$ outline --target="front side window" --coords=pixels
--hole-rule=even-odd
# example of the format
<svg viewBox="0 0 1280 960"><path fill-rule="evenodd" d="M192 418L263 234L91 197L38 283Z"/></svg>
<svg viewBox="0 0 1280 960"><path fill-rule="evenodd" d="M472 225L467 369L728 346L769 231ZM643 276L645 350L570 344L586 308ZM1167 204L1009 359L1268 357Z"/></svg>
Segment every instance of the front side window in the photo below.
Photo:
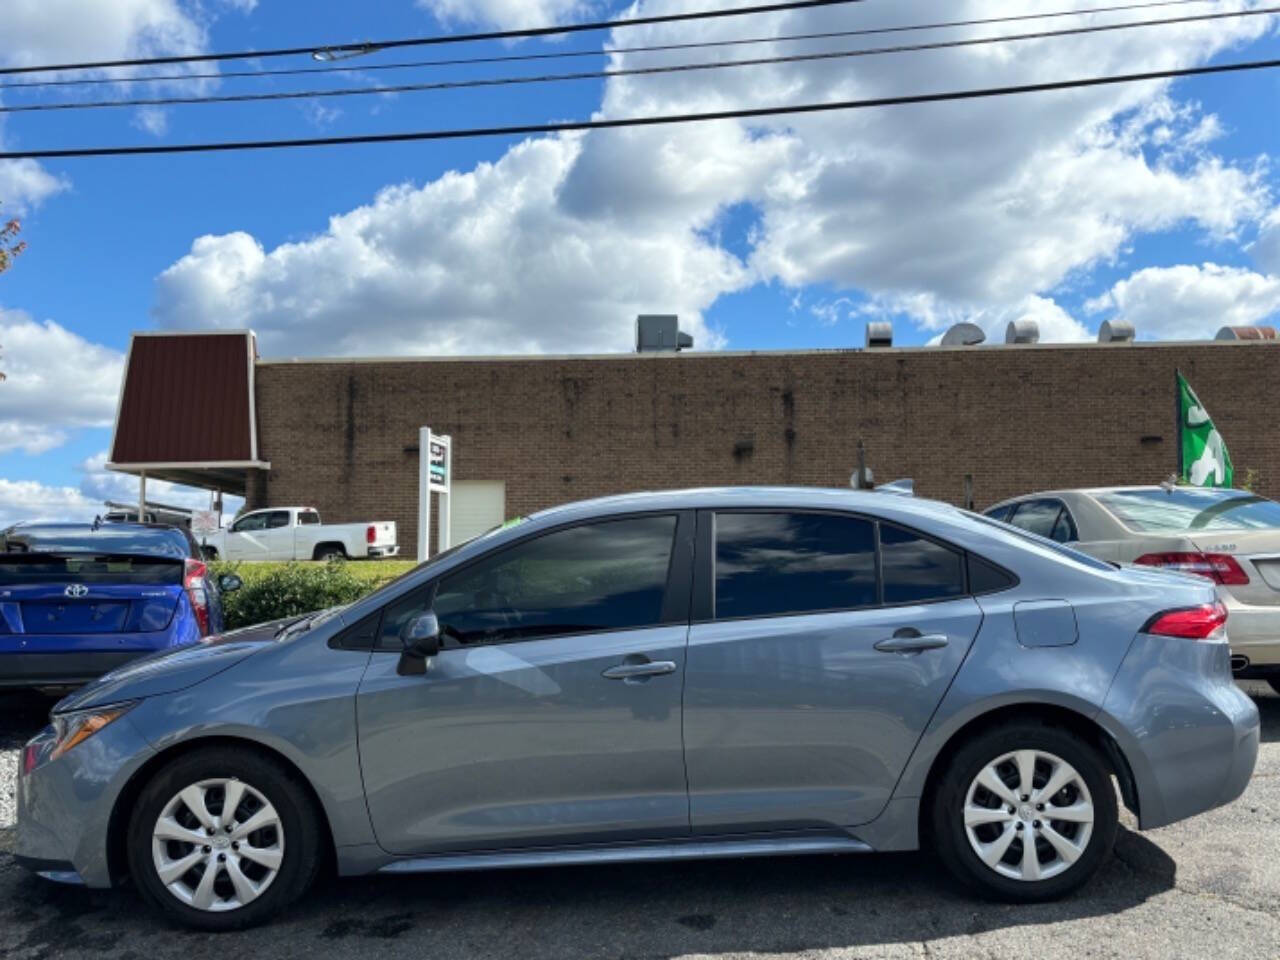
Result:
<svg viewBox="0 0 1280 960"><path fill-rule="evenodd" d="M961 553L904 529L882 523L880 529L881 555L884 603L888 605L929 602L965 595L965 578Z"/></svg>
<svg viewBox="0 0 1280 960"><path fill-rule="evenodd" d="M785 512L781 513L716 513L715 518L715 617L720 618L759 617L873 606L877 601L874 525L859 517Z"/></svg>
<svg viewBox="0 0 1280 960"><path fill-rule="evenodd" d="M593 523L544 534L479 560L440 581L433 606L447 642L464 645L660 625L676 525L675 516L654 516Z"/></svg>
<svg viewBox="0 0 1280 960"><path fill-rule="evenodd" d="M235 522L232 528L232 532L240 533L245 532L259 531L265 528L268 514L264 513L259 513L246 516Z"/></svg>

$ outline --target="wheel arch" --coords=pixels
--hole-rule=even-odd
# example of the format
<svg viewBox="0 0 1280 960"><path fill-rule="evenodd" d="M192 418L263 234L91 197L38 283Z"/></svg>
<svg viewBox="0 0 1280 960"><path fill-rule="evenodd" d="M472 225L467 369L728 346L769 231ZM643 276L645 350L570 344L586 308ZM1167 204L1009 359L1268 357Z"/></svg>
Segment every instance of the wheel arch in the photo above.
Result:
<svg viewBox="0 0 1280 960"><path fill-rule="evenodd" d="M310 781L296 764L285 754L271 747L247 738L225 735L213 735L185 740L171 745L153 755L134 772L116 798L108 821L107 836L107 858L109 874L114 885L129 872L126 847L129 817L140 794L156 771L180 756L212 747L232 747L253 752L282 766L295 777L308 797L319 820L324 847L324 864L330 868L336 862L336 851L332 826L325 807Z"/></svg>
<svg viewBox="0 0 1280 960"><path fill-rule="evenodd" d="M933 756L925 779L918 811L918 834L923 841L928 834L934 795L955 751L961 743L992 728L1013 721L1038 721L1046 725L1069 730L1096 748L1118 780L1125 806L1140 816L1139 796L1133 771L1124 752L1111 734L1095 719L1067 706L1042 702L1018 702L995 706L970 718L951 733Z"/></svg>
<svg viewBox="0 0 1280 960"><path fill-rule="evenodd" d="M322 553L332 550L336 550L338 554L345 558L351 558L344 543L340 541L325 541L316 544L313 549L312 556L313 560L319 559Z"/></svg>

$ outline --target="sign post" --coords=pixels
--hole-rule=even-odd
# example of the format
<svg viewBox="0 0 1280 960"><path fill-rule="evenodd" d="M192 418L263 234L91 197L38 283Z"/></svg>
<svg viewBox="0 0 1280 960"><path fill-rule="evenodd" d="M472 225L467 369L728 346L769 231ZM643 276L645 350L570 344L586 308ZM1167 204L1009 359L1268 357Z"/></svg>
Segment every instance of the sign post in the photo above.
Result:
<svg viewBox="0 0 1280 960"><path fill-rule="evenodd" d="M431 497L432 493L440 494L440 529L438 533L437 551L447 550L451 544L450 498L452 473L452 456L451 437L433 434L429 427L421 427L419 441L419 517L417 547L417 557L419 562L427 561L430 551Z"/></svg>

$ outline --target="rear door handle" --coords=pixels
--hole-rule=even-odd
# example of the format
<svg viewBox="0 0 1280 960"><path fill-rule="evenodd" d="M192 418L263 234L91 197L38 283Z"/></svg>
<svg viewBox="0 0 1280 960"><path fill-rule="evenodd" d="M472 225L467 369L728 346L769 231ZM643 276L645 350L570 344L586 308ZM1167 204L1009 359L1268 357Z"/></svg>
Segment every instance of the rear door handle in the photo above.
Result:
<svg viewBox="0 0 1280 960"><path fill-rule="evenodd" d="M654 676L666 675L676 672L677 664L671 661L651 661L646 658L629 658L622 663L604 670L601 675L607 679L630 681L642 681Z"/></svg>
<svg viewBox="0 0 1280 960"><path fill-rule="evenodd" d="M874 645L876 650L883 652L906 654L918 653L928 650L946 647L949 642L947 635L935 634L922 635L917 631L909 629L896 632L892 637L879 641Z"/></svg>

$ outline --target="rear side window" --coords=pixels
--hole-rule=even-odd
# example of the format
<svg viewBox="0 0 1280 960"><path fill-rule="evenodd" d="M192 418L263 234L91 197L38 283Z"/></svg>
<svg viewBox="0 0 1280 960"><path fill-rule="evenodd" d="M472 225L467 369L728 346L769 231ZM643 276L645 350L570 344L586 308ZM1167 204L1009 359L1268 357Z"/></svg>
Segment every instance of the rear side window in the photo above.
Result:
<svg viewBox="0 0 1280 960"><path fill-rule="evenodd" d="M1006 522L1015 505L1006 504L986 511L985 516L998 521Z"/></svg>
<svg viewBox="0 0 1280 960"><path fill-rule="evenodd" d="M1011 574L987 561L971 554L967 556L969 592L974 595L983 595L998 592L1015 586L1018 582Z"/></svg>
<svg viewBox="0 0 1280 960"><path fill-rule="evenodd" d="M319 525L321 521L320 516L316 511L309 510L299 512L297 521L298 525Z"/></svg>
<svg viewBox="0 0 1280 960"><path fill-rule="evenodd" d="M720 618L758 617L874 606L877 600L874 525L859 517L800 513L716 513L715 518L715 617Z"/></svg>
<svg viewBox="0 0 1280 960"><path fill-rule="evenodd" d="M1068 543L1077 539L1075 526L1063 503L1055 499L1042 499L1022 503L1018 505L1008 522L1017 527L1058 543Z"/></svg>
<svg viewBox="0 0 1280 960"><path fill-rule="evenodd" d="M965 576L962 555L955 550L901 528L883 522L880 526L881 556L884 604L889 605L928 602L965 595Z"/></svg>
<svg viewBox="0 0 1280 960"><path fill-rule="evenodd" d="M654 626L660 624L676 527L676 516L651 516L587 524L542 535L486 557L441 580L433 606L448 643L471 644Z"/></svg>

